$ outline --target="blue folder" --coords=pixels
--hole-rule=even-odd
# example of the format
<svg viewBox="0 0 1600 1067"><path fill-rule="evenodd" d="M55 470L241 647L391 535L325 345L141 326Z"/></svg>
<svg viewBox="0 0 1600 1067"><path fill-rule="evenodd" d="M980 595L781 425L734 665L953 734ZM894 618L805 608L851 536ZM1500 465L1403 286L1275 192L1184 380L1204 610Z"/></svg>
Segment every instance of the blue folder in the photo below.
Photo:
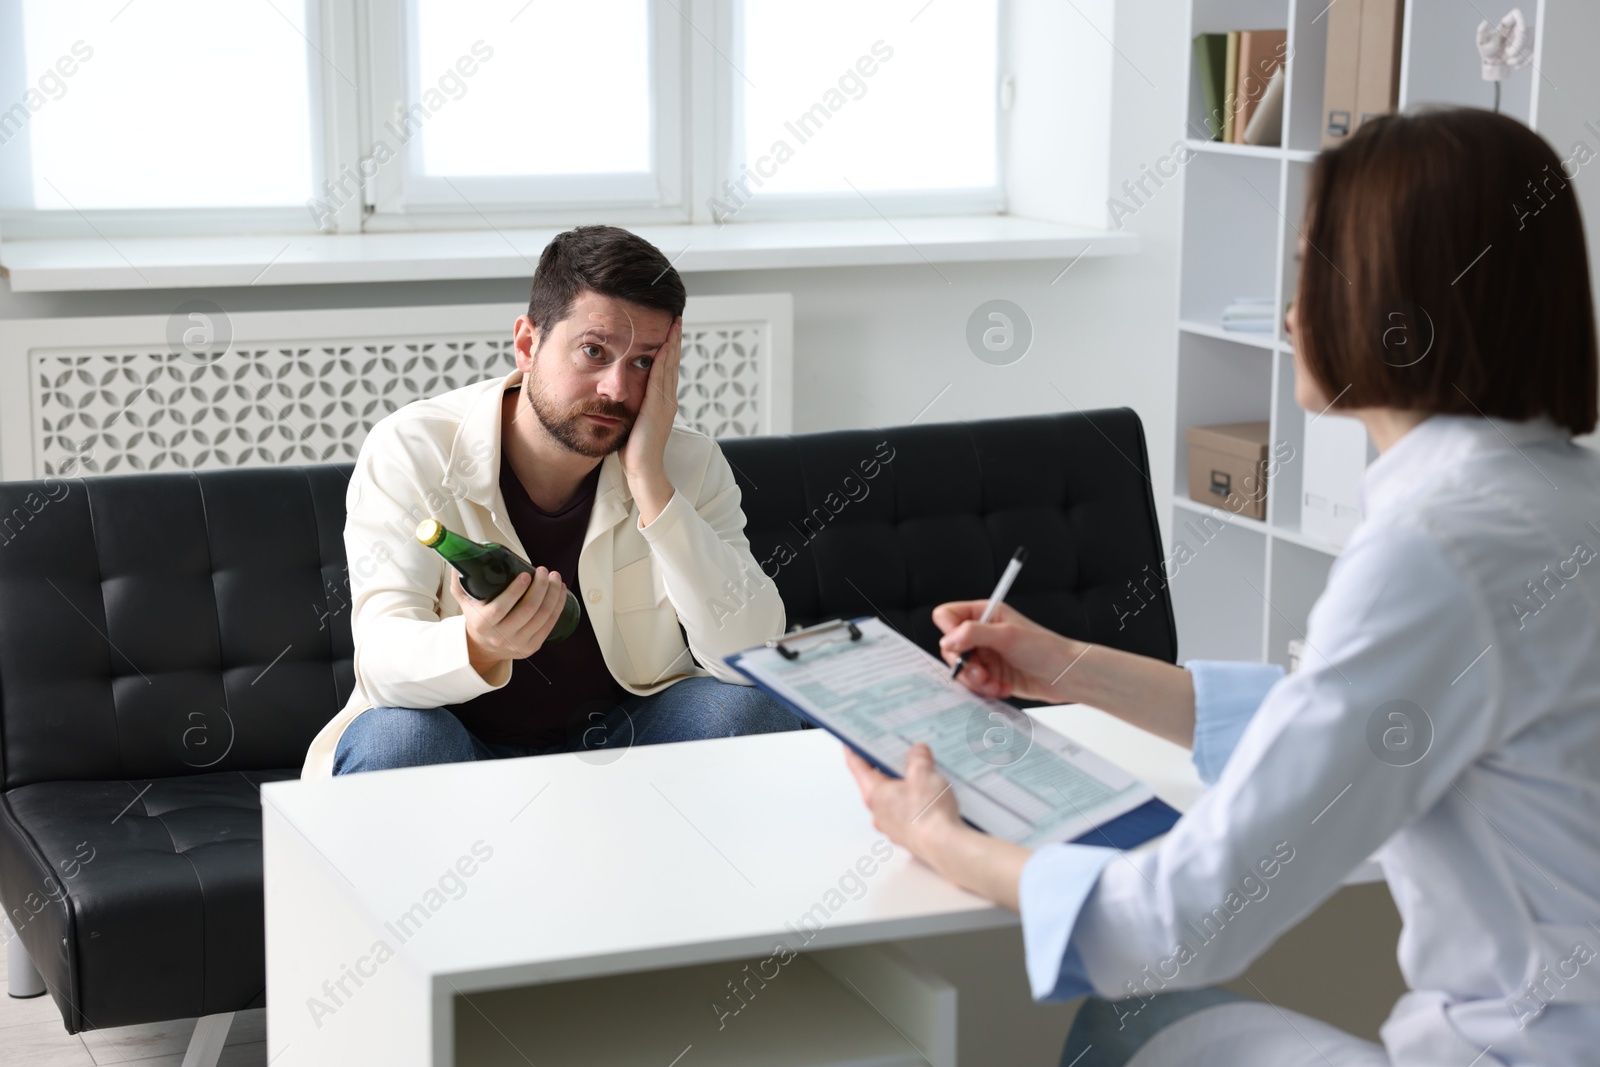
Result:
<svg viewBox="0 0 1600 1067"><path fill-rule="evenodd" d="M1153 797L1145 803L1075 838L1070 842L1127 850L1167 832L1181 818L1181 813L1158 798ZM725 657L725 662L748 679L757 687L804 719L829 732L870 764L891 777L900 778L901 774L835 731L832 727L780 693L770 688L743 667L741 660L745 653L741 652ZM862 622L871 616L863 616L848 621L852 623ZM964 821L978 829L982 829L963 817Z"/></svg>

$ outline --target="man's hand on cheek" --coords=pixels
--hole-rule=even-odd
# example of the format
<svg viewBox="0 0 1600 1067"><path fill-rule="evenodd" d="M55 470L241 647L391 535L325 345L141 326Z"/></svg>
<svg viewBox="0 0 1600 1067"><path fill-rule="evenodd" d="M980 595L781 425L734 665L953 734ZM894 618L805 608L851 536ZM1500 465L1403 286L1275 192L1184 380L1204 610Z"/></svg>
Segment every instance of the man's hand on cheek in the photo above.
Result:
<svg viewBox="0 0 1600 1067"><path fill-rule="evenodd" d="M668 503L674 490L664 472L664 453L678 407L677 398L682 326L680 317L674 321L662 346L652 364L641 407L619 457L632 494L640 507L640 526L648 525Z"/></svg>

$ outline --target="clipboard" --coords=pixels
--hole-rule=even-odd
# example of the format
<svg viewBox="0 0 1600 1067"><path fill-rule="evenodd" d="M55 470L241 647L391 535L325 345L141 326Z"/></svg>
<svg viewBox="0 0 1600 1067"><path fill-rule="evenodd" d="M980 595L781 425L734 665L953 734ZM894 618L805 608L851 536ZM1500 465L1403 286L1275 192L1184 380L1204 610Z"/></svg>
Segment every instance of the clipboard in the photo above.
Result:
<svg viewBox="0 0 1600 1067"><path fill-rule="evenodd" d="M834 735L873 766L893 777L903 777L903 754L913 740L926 740L935 753L936 764L960 799L963 820L986 833L1034 846L1062 841L1127 849L1168 831L1180 816L1144 783L1002 701L984 699L948 677L948 667L871 615L802 628L725 658L728 665L803 718ZM1026 733L1027 745L1006 753L984 751L990 734L1010 729L1016 738ZM976 740L973 732L992 720L999 722ZM966 737L956 737L966 724Z"/></svg>

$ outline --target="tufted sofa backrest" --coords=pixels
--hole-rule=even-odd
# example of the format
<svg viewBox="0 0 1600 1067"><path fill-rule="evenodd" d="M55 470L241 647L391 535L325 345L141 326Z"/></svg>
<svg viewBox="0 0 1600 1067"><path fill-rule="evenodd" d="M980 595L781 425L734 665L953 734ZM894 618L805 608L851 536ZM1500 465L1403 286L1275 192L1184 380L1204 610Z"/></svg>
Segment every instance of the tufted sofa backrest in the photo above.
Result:
<svg viewBox="0 0 1600 1067"><path fill-rule="evenodd" d="M313 736L342 707L354 685L343 529L349 464L55 479L0 484L0 790L41 781L156 778L212 771L298 768ZM1002 420L726 440L721 445L739 481L752 551L762 571L718 591L734 611L748 582L776 581L792 625L876 613L929 650L938 640L929 612L940 601L986 597L1015 547L1026 544L1029 558L1008 602L1060 632L1173 661L1177 652L1171 609L1160 575L1161 555L1142 430L1135 413L1122 409Z"/></svg>
<svg viewBox="0 0 1600 1067"><path fill-rule="evenodd" d="M0 483L0 789L53 780L155 778L213 771L298 767L314 734L343 704L353 687L351 631L344 603L344 502L350 464L145 474Z"/></svg>
<svg viewBox="0 0 1600 1067"><path fill-rule="evenodd" d="M1006 602L1057 632L1174 662L1177 649L1141 422L1130 408L1005 419L728 440L721 443L743 491L742 503L754 557L780 589L790 626L864 614L877 614L931 652L941 635L930 619L933 607L944 601L987 598L1016 547L1026 546L1029 556Z"/></svg>

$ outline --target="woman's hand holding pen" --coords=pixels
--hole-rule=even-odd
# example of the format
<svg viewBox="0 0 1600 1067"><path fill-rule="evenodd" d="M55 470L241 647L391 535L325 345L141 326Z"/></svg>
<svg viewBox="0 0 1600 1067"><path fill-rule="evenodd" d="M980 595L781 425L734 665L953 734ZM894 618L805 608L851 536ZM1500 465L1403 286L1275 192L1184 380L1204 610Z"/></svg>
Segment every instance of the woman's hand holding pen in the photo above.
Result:
<svg viewBox="0 0 1600 1067"><path fill-rule="evenodd" d="M934 609L932 619L944 635L940 642L940 655L952 666L962 652L971 650L970 657L958 680L981 696L1003 699L1013 696L1055 704L1079 702L1069 670L1091 645L1060 635L1034 622L1004 602L998 605L989 623L978 622L987 604L983 599L942 604Z"/></svg>
<svg viewBox="0 0 1600 1067"><path fill-rule="evenodd" d="M1068 638L1039 625L1005 603L1000 605L988 624L977 622L987 602L975 600L942 604L934 609L932 619L944 634L939 646L942 658L953 665L962 651L973 651L958 680L977 695L999 699L1015 696L1052 704L1086 704L1187 748L1193 745L1195 722L1193 680L1186 669L1146 656Z"/></svg>

